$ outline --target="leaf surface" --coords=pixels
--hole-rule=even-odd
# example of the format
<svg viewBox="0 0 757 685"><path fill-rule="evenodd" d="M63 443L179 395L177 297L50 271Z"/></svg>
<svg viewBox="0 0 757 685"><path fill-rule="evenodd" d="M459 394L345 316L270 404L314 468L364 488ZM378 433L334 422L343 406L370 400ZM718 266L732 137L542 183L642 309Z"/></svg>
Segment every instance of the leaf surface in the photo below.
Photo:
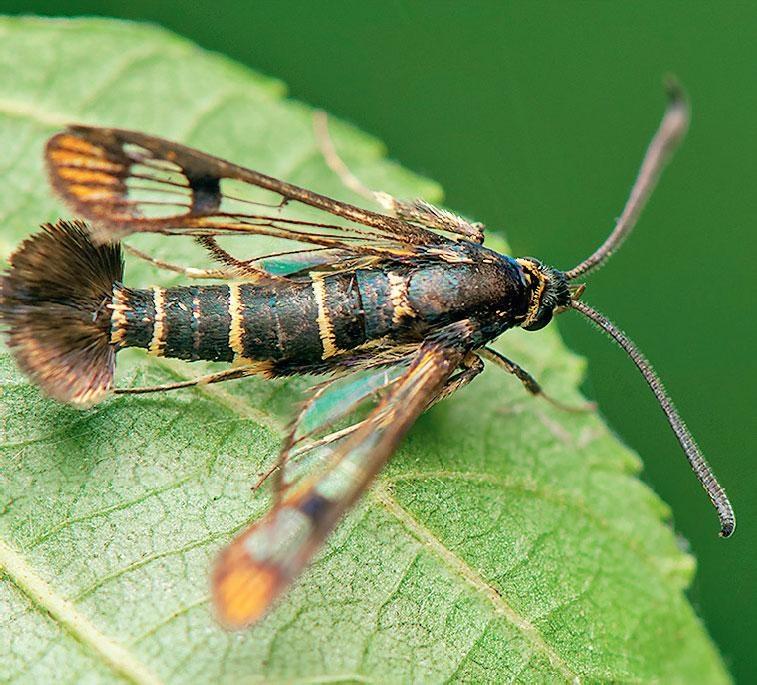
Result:
<svg viewBox="0 0 757 685"><path fill-rule="evenodd" d="M669 511L636 477L641 462L614 438L596 415L565 414L527 396L518 383L494 370L424 415L370 493L338 529L312 567L271 614L250 631L229 635L214 623L208 601L208 570L213 557L235 532L265 512L271 497L249 487L275 457L282 432L306 383L301 380L264 382L256 379L153 397L121 397L82 413L46 400L20 376L6 352L0 362L0 682L297 682L451 682L638 681L722 682L729 680L719 657L684 594L695 567L663 520ZM321 161L311 132L309 108L283 99L284 87L156 28L101 20L60 21L7 18L0 23L0 218L0 253L6 258L24 235L65 212L47 189L41 157L45 138L70 121L140 129L187 143L287 180L355 202ZM531 371L556 397L576 403L583 363L568 352L553 328L537 333L508 332L497 345ZM371 186L402 196L440 200L439 187L383 160L383 146L353 128L332 122L336 144L355 172ZM126 352L119 358L119 383L147 384L194 376L205 369ZM189 241L141 236L134 244L160 257L198 266L206 261ZM173 276L129 260L126 278L128 285L175 282ZM234 249L250 251L248 240Z"/></svg>

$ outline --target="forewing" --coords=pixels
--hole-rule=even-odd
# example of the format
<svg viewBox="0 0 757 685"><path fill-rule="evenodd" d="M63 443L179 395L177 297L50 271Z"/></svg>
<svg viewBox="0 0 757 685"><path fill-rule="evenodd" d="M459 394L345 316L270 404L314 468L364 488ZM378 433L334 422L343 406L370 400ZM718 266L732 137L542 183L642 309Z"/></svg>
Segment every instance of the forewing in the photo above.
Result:
<svg viewBox="0 0 757 685"><path fill-rule="evenodd" d="M464 353L461 349L438 342L426 342L420 349L406 372L390 386L386 395L364 421L341 442L328 467L291 488L273 509L234 540L221 554L214 570L213 591L216 610L221 622L232 629L245 627L261 617L276 598L302 570L344 513L360 496L389 458L409 428L462 360Z"/></svg>
<svg viewBox="0 0 757 685"><path fill-rule="evenodd" d="M101 240L119 239L134 232L180 233L194 235L253 233L348 251L353 254L379 254L400 257L447 252L450 241L434 232L403 220L353 206L167 140L132 131L82 126L73 126L49 139L45 152L51 184L73 211L92 222Z"/></svg>

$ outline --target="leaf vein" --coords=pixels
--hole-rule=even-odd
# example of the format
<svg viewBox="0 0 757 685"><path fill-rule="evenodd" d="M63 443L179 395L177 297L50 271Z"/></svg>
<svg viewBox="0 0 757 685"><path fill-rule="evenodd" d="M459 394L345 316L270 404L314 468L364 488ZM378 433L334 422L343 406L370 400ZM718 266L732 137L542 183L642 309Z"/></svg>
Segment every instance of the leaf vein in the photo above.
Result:
<svg viewBox="0 0 757 685"><path fill-rule="evenodd" d="M9 580L40 610L47 613L67 632L75 639L93 650L112 670L138 685L158 685L162 681L132 654L121 646L112 638L102 632L70 602L55 592L51 586L26 563L19 553L0 539L0 566Z"/></svg>
<svg viewBox="0 0 757 685"><path fill-rule="evenodd" d="M612 526L609 520L596 514L581 501L574 496L529 482L512 478L504 478L482 473L437 470L439 471L422 471L408 472L381 479L388 484L417 480L419 481L433 479L444 480L452 480L493 485L506 490L516 490L535 495L564 509L568 509L587 519L607 533L608 537L620 543L646 563L648 567L664 578L670 575L666 570L671 566L662 559L658 560L651 556L631 538L623 535Z"/></svg>
<svg viewBox="0 0 757 685"><path fill-rule="evenodd" d="M395 517L414 537L423 543L452 570L469 584L472 588L486 596L496 611L514 625L533 646L547 657L550 662L567 680L574 681L578 679L577 674L573 673L563 659L544 639L535 626L517 612L505 599L502 594L462 559L446 547L443 542L399 504L383 483L378 483L371 491L373 498Z"/></svg>
<svg viewBox="0 0 757 685"><path fill-rule="evenodd" d="M207 545L220 539L227 539L243 526L237 525L231 529L217 532L178 548L156 553L143 557L138 560L99 578L89 586L81 591L73 598L74 603L81 601L109 582L158 560L183 554L197 548Z"/></svg>
<svg viewBox="0 0 757 685"><path fill-rule="evenodd" d="M55 526L31 542L28 548L30 550L35 548L54 535L67 528L78 523L85 522L118 511L123 510L171 490L181 486L194 479L199 474L193 473L184 477L140 494L138 497L111 505L82 515L78 517L69 518L65 519Z"/></svg>

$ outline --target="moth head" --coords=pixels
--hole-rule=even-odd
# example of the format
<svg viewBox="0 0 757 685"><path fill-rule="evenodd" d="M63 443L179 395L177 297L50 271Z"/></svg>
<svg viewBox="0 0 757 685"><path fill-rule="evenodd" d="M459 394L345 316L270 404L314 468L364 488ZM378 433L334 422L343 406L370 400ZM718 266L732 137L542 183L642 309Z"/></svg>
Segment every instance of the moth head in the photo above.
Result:
<svg viewBox="0 0 757 685"><path fill-rule="evenodd" d="M517 260L522 270L523 276L527 284L530 298L527 311L520 327L529 331L539 330L549 324L555 312L568 307L571 301L571 291L565 273L543 264L535 258L528 257Z"/></svg>

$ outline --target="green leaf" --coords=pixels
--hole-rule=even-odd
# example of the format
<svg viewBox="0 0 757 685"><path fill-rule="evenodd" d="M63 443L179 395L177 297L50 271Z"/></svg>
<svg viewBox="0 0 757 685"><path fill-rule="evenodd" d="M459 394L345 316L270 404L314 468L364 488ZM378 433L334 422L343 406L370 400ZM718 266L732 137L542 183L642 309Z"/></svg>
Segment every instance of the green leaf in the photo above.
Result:
<svg viewBox="0 0 757 685"><path fill-rule="evenodd" d="M695 567L663 520L669 511L637 477L641 462L614 438L596 415L565 414L527 396L514 380L494 370L423 416L374 488L342 524L309 570L271 614L250 631L229 635L214 623L208 599L208 564L236 531L265 512L271 498L249 487L272 459L303 381L239 382L163 396L114 399L84 413L47 401L19 375L6 352L0 360L0 682L411 682L596 681L727 682L724 666L684 594ZM308 107L283 99L284 87L153 27L97 20L59 21L7 19L0 21L0 218L0 252L6 257L23 236L64 211L47 188L42 163L43 141L64 123L77 121L141 129L178 140L315 189L354 201L323 164L313 141ZM574 403L584 364L564 348L554 327L539 333L512 332L504 336L499 346L535 374L554 395ZM369 185L403 196L439 200L439 188L383 160L381 144L350 127L333 122L334 139L350 165ZM204 369L127 353L120 358L120 383L152 383L195 375ZM141 238L137 244L160 256L195 264L203 258L187 240ZM168 277L132 261L127 266L127 282L134 285Z"/></svg>

